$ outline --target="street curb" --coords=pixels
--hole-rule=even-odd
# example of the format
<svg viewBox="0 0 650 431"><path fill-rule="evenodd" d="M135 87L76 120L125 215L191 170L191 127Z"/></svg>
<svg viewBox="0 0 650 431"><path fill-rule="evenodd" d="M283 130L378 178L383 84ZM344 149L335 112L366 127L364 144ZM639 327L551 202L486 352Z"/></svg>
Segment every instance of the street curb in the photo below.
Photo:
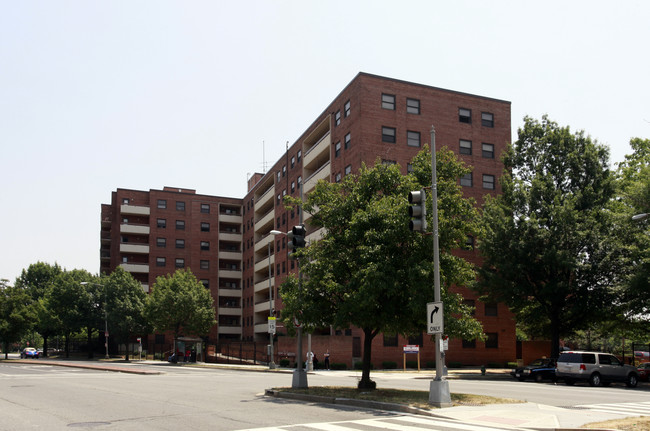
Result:
<svg viewBox="0 0 650 431"><path fill-rule="evenodd" d="M11 360L12 363L30 364L35 365L57 366L73 368L89 369L105 371L118 372L143 375L159 375L163 373L159 371L141 370L136 368L116 367L112 367L108 365L100 364L94 364L71 362L41 360L37 361L29 360Z"/></svg>

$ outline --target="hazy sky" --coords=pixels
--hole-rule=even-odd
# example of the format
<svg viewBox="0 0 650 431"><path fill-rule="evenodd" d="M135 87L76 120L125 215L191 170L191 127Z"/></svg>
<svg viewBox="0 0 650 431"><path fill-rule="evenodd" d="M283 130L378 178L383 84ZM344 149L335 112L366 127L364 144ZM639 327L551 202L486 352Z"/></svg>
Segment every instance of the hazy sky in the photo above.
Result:
<svg viewBox="0 0 650 431"><path fill-rule="evenodd" d="M0 181L0 277L14 281L23 268L38 261L56 262L68 269L83 268L95 273L99 270L100 207L116 188L159 189L165 186L191 188L202 194L244 197L248 172L262 171L264 156L270 164L280 157L288 140L292 144L359 71L511 101L513 140L525 114L539 119L543 114L575 130L582 130L610 148L612 163L620 162L628 151L630 137L650 138L650 1L380 1L273 1L70 1L0 0Z"/></svg>

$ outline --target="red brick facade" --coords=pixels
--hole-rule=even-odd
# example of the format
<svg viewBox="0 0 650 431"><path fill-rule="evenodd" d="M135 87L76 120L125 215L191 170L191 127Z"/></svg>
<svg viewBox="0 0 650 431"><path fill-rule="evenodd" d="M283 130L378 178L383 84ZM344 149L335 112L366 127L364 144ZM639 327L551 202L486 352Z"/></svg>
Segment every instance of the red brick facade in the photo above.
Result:
<svg viewBox="0 0 650 431"><path fill-rule="evenodd" d="M435 126L437 148L448 147L473 168L472 177L464 179L464 193L481 203L484 195L498 193L497 181L503 170L500 155L510 140L510 102L361 73L351 81L322 113L288 149L267 173L255 173L248 181L248 194L242 199L198 195L192 190L163 189L146 192L120 189L113 193L112 205L102 205L102 270L109 271L127 259L127 263L148 265L148 273L133 273L143 283L153 284L155 277L174 270L176 259L180 259L208 284L219 307L217 328L211 332L209 342L218 343L233 339L261 342L268 340L267 323L270 305L277 310L283 309L276 290L288 273L297 271L295 263L287 258L286 235L274 231L286 232L304 220L310 234L314 233L307 216L283 208L282 197L286 194L299 197L301 182L307 195L317 180L338 181L347 174L357 172L363 162L371 166L377 161L400 164L403 173L407 173L409 160L430 142L431 126ZM512 316L505 306L479 303L476 294L460 286L457 291L476 305L476 315L490 336L488 343L450 340L447 360L470 364L511 361L516 358L515 326ZM313 336L313 349L320 357L327 348L332 355L332 362L345 362L350 366L358 351L360 331L352 327L347 333ZM149 207L149 216L128 215L128 223L149 225L149 236L132 234L126 240L149 245L149 253L124 254L119 232L122 224L120 206L123 199L130 199L129 205ZM401 362L403 339L386 346L383 335L378 335L373 344L373 361L377 367L384 361ZM433 357L433 341L424 333L421 354L423 361ZM295 350L295 339L280 335L276 352ZM231 220L224 224L219 214L224 207L239 213L240 223ZM477 252L463 251L458 254L475 263L479 263ZM185 231L179 232L175 227L176 220L185 220ZM220 210L201 213L201 203ZM176 239L185 239L185 249L176 249ZM166 228L158 228L158 218L166 218ZM210 250L200 250L201 241L209 242ZM158 208L158 200L167 200L167 208ZM185 201L184 210L176 210L176 202ZM210 231L202 231L200 223L209 223ZM159 238L166 238L166 248L158 245ZM157 266L164 256L167 266ZM269 266L273 274L269 289ZM234 259L233 252L239 252L240 260ZM228 259L221 257L225 246ZM239 243L230 233L240 236Z"/></svg>

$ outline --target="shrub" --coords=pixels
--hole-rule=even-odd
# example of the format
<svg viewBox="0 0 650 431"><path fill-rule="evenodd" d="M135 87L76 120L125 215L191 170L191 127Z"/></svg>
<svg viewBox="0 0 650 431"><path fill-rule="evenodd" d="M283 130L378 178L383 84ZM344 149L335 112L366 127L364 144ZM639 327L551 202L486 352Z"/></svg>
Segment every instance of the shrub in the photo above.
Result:
<svg viewBox="0 0 650 431"><path fill-rule="evenodd" d="M279 363L280 367L286 368L290 366L290 362L291 363L289 359L283 358L284 359L280 359Z"/></svg>
<svg viewBox="0 0 650 431"><path fill-rule="evenodd" d="M488 362L487 367L488 368L503 368L504 366L504 364L503 363L495 362Z"/></svg>
<svg viewBox="0 0 650 431"><path fill-rule="evenodd" d="M347 364L343 363L331 363L330 365L330 369L333 370L346 370L347 368Z"/></svg>
<svg viewBox="0 0 650 431"><path fill-rule="evenodd" d="M417 369L418 367L418 363L417 361L409 360L411 361L406 361L406 367L408 368Z"/></svg>
<svg viewBox="0 0 650 431"><path fill-rule="evenodd" d="M361 361L359 361L354 363L354 369L357 370L362 370L363 368L363 362ZM370 364L370 368L371 370L374 369L374 366L371 362Z"/></svg>
<svg viewBox="0 0 650 431"><path fill-rule="evenodd" d="M462 367L462 363L457 361L450 361L448 364L448 368L460 368Z"/></svg>
<svg viewBox="0 0 650 431"><path fill-rule="evenodd" d="M427 361L425 365L426 368L431 369L435 369L436 367L436 362L434 361Z"/></svg>
<svg viewBox="0 0 650 431"><path fill-rule="evenodd" d="M506 368L517 368L517 363L515 362L507 362L506 364Z"/></svg>
<svg viewBox="0 0 650 431"><path fill-rule="evenodd" d="M382 364L382 368L385 369L396 369L397 367L397 363L394 361L383 361Z"/></svg>

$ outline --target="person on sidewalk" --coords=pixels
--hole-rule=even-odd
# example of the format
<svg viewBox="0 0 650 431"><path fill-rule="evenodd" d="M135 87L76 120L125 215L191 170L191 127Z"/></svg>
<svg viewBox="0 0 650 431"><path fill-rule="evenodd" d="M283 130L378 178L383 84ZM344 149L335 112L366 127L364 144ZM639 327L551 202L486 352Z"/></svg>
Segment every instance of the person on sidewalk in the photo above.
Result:
<svg viewBox="0 0 650 431"><path fill-rule="evenodd" d="M330 368L330 358L329 360L330 354L328 348L324 354L324 365L325 369L329 370Z"/></svg>

